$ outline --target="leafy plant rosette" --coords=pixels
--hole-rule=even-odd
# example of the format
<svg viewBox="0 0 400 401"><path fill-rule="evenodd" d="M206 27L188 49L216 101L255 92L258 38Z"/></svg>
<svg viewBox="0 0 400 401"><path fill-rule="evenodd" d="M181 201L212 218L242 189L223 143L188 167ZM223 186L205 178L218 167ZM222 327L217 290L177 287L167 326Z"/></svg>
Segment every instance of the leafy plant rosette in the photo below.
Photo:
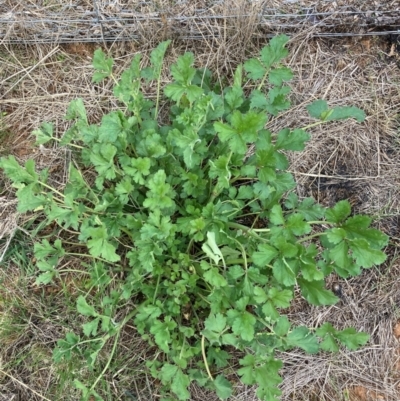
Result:
<svg viewBox="0 0 400 401"><path fill-rule="evenodd" d="M340 331L327 322L318 328L293 327L283 310L289 307L296 288L311 305L329 305L339 300L325 285L324 279L333 272L344 278L360 274L361 270L383 262L387 236L370 226L371 217L352 214L349 201L341 201L331 208L324 208L311 198L300 200L293 191L296 182L287 170L289 163L284 151L301 151L310 137L306 130L313 126L347 118L365 119L364 113L356 107L329 108L325 100L315 101L306 108L316 122L304 128L283 129L274 134L265 128L269 118L290 109L288 81L292 78L292 71L280 63L289 51L285 48L288 38L283 35L274 38L261 51L259 57L250 59L236 69L231 86L221 89L208 69L195 69L193 53L184 53L171 67L172 82L164 86L161 77L164 56L170 41L163 42L152 52L150 66L142 70L140 54L135 56L130 66L117 81L112 72L113 60L99 50L94 53L94 83L108 78L115 81L114 92L122 108L105 114L99 124L89 124L83 100L71 101L66 117L72 125L61 138L55 137L52 124L46 122L34 133L40 146L53 140L74 150L76 163L70 163L68 181L64 188L57 189L48 184L49 170L36 171L34 160L28 160L23 168L12 156L1 159L1 167L17 189L19 213L41 212L48 225L56 223L61 229L56 240L38 239L34 251L40 273L36 282L45 284L64 274L58 263L81 249L90 276L89 285L101 294L101 302L92 305L83 294L77 297L77 312L87 317L80 333L68 332L54 350L54 361L61 362L80 357L92 368L105 344L111 339L113 345L107 362L94 382L87 383L75 378L75 386L82 391L82 399L102 399L96 388L118 350L119 334L129 321L150 345L159 348L146 366L161 386L158 391L162 400L190 399L189 385L193 381L215 391L219 398L226 400L233 392L229 375L235 373L245 385L257 385L257 396L264 401L276 400L279 395L281 360L277 359L276 352L299 348L306 352L337 351L342 344L352 350L366 343L368 336L351 328ZM154 101L146 98L142 89L153 83L158 90ZM118 313L131 299L135 305L122 320ZM161 125L160 111L170 116L168 122ZM112 276L117 269L123 272L118 282ZM94 183L89 184L86 172L95 174ZM232 367L233 354L238 364Z"/></svg>

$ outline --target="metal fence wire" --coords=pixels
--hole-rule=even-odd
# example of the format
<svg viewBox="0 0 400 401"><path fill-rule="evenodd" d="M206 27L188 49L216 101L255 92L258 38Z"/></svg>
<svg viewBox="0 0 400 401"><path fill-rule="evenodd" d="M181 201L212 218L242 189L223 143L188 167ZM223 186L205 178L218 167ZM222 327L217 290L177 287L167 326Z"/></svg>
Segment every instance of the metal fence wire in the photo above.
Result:
<svg viewBox="0 0 400 401"><path fill-rule="evenodd" d="M229 30L251 25L254 35L272 36L277 33L293 34L300 29L308 29L313 36L344 36L400 34L400 1L350 0L185 0L154 0L150 1L124 0L0 0L0 44L13 43L57 43L146 40L151 35L183 39L211 39L226 35Z"/></svg>

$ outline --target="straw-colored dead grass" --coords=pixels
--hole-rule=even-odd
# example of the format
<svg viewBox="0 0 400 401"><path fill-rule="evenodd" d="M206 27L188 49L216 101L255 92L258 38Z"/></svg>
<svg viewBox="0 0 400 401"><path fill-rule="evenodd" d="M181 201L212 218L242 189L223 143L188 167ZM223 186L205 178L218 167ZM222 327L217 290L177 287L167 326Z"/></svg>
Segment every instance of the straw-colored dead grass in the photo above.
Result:
<svg viewBox="0 0 400 401"><path fill-rule="evenodd" d="M395 30L400 20L398 14L400 6L397 0L387 0L383 2L372 0L321 0L317 2L312 0L260 0L256 1L236 0L183 0L179 1L163 0L154 1L116 0L112 2L103 0L76 0L72 2L63 2L52 0L4 0L0 5L0 43L44 43L99 42L137 39L142 42L155 35L161 40L167 38L190 40L206 38L210 40L215 38L226 39L225 33L232 32L235 37L241 29L242 21L252 19L252 30L262 36L274 34L281 32L293 33L304 27L313 27L318 34L329 35L346 32L363 33L380 32L386 30ZM237 42L237 46L242 46L244 42Z"/></svg>
<svg viewBox="0 0 400 401"><path fill-rule="evenodd" d="M280 117L269 122L269 128L274 131L284 127L306 126L311 121L305 110L305 105L318 98L325 98L330 105L355 105L364 109L368 116L365 123L359 125L353 121L341 122L311 129L312 138L304 152L291 155L291 169L298 182L297 192L302 196L312 195L325 205L331 205L341 199L349 198L357 212L369 213L379 217L376 225L393 237L389 249L390 259L382 268L365 271L360 277L341 281L344 297L338 305L324 308L316 308L308 305L299 297L288 311L289 318L296 324L316 327L326 320L341 328L352 326L371 334L370 344L357 352L341 351L338 355L321 354L310 356L298 351L281 354L284 364L283 400L365 401L374 400L396 401L400 399L400 365L399 322L400 285L397 243L399 215L400 150L398 112L400 100L400 70L386 54L390 50L382 39L311 40L305 32L292 39L289 63L295 72L292 97L294 108ZM111 93L111 83L91 84L91 54L96 46L91 44L74 45L6 46L0 49L1 84L0 111L7 113L2 121L9 133L0 144L0 154L12 153L22 161L33 156L40 167L50 166L54 172L55 184L61 186L65 183L65 162L71 155L58 147L33 150L29 133L45 120L55 122L57 132L62 133L68 125L63 119L69 101L77 97L83 97L91 122L99 121L103 113L118 106ZM253 19L237 19L237 31L218 26L221 35L216 39L199 41L174 41L167 55L167 65L185 51L194 51L198 64L216 71L221 80L230 75L238 63L257 53L264 41L252 38ZM157 383L143 372L133 368L152 356L151 352L135 334L134 328L128 328L121 338L121 353L126 356L119 372L106 377L117 399L124 399L122 388L136 394L139 400L157 400ZM9 372L11 377L0 374L0 393L21 393L21 400L38 400L46 389L45 380L57 380L50 363L35 371L18 368ZM19 333L8 344L0 346L0 366L16 357L19 347L46 346L38 354L50 354L51 344L62 335L56 321L47 320L48 328ZM163 36L153 31L149 41L140 46L136 43L115 43L109 45L108 52L115 58L117 71L123 71L138 50L144 55L143 62L147 62L150 51ZM0 294L0 299L18 299L33 316L46 316L24 288L20 288L19 273L13 270L13 275L2 276L3 286L9 292ZM10 190L0 176L0 224L10 238L20 224ZM236 385L234 401L256 400L254 389ZM192 401L216 400L215 396L192 385ZM4 235L0 255L10 245ZM32 285L34 279L27 277L23 285ZM148 95L154 94L154 88L148 87ZM71 394L66 394L64 400L70 400ZM165 69L163 80L169 79ZM338 278L332 277L328 287ZM46 339L40 332L50 335ZM233 375L232 382L239 382Z"/></svg>

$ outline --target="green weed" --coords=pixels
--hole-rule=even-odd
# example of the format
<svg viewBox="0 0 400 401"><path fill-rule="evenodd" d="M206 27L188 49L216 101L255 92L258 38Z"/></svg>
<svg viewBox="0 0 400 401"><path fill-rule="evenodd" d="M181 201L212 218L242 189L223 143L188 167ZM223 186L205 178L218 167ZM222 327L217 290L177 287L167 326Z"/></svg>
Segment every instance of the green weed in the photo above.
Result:
<svg viewBox="0 0 400 401"><path fill-rule="evenodd" d="M161 400L190 399L188 387L192 381L212 390L222 399L230 397L234 389L228 375L234 351L243 353L235 372L244 385L258 385L257 396L264 401L276 400L279 395L281 361L275 357L275 352L298 348L313 354L321 350L335 352L343 345L353 350L367 342L369 336L350 328L340 331L327 322L317 329L294 327L282 311L290 305L297 287L308 302L314 305L332 305L339 299L325 287L324 279L333 272L342 277L358 275L361 270L383 262L387 256L380 250L387 244L387 236L370 227L371 217L351 214L349 201L341 201L331 208L323 208L310 198L300 200L293 192L295 181L286 170L289 164L284 151L303 151L310 127L347 118L365 119L364 113L356 107L330 107L321 99L307 106L307 111L316 121L306 127L271 132L265 128L269 118L290 109L288 81L292 78L292 71L281 64L287 53L287 36L278 36L262 49L258 58L250 59L236 69L232 85L218 90L210 70L193 68L194 58L192 52L180 56L170 69L174 81L162 87L161 72L169 41L161 43L151 54L151 66L142 70L138 54L118 80L113 74L113 60L98 49L94 55L94 84L109 78L115 82L114 93L121 103L121 109L104 115L100 124L89 124L83 100L77 99L71 102L65 118L73 123L61 138L55 137L52 123L44 123L34 133L40 146L54 140L74 150L76 163L69 166L69 181L63 189L57 189L48 184L48 170L36 171L34 160L28 160L23 168L12 156L1 159L0 166L16 187L19 213L41 212L46 223L59 225L58 236L36 239L34 253L39 273L36 284L46 284L72 271L64 261L79 257L86 268L86 289L76 296L76 310L84 319L79 330L70 330L54 349L53 360L61 365L82 360L91 373L79 376L75 370L74 383L84 400L108 398L106 375L113 369L121 334L130 322L148 343L158 349L153 359L147 361L147 369L159 382ZM143 83L153 83L158 90L155 101L146 98L142 91ZM84 172L91 168L97 175L92 184ZM88 296L94 289L98 295L94 298Z"/></svg>

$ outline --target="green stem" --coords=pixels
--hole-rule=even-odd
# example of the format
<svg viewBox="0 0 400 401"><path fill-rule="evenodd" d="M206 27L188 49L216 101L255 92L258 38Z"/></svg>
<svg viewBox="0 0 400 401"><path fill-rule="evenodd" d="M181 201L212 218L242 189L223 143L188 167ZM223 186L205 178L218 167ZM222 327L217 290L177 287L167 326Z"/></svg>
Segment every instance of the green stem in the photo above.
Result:
<svg viewBox="0 0 400 401"><path fill-rule="evenodd" d="M321 233L317 233L310 235L306 237L304 237L296 241L297 243L301 243L311 239L325 235L325 232Z"/></svg>
<svg viewBox="0 0 400 401"><path fill-rule="evenodd" d="M271 230L266 228L258 229L252 229L254 228L250 229L255 232L270 232Z"/></svg>
<svg viewBox="0 0 400 401"><path fill-rule="evenodd" d="M193 236L190 240L190 241L187 248L186 253L189 254L189 253L194 241L194 240Z"/></svg>
<svg viewBox="0 0 400 401"><path fill-rule="evenodd" d="M108 369L114 356L118 343L120 332L120 330L118 330L117 334L116 334L113 346L111 352L111 354L104 368L95 381L92 385L90 389L90 391L94 390L97 384L101 379L104 375Z"/></svg>
<svg viewBox="0 0 400 401"><path fill-rule="evenodd" d="M326 123L326 121L317 121L317 122L310 124L300 129L304 130L307 130L316 126Z"/></svg>
<svg viewBox="0 0 400 401"><path fill-rule="evenodd" d="M117 347L120 334L122 329L125 325L137 312L137 310L136 309L126 316L118 328L113 345L110 356L104 368L97 378L93 384L90 389L90 391L94 390L94 389L98 383L104 375L108 369L114 356ZM105 336L103 340L104 344L113 335L109 334Z"/></svg>
<svg viewBox="0 0 400 401"><path fill-rule="evenodd" d="M111 73L110 76L113 81L114 81L115 85L118 85L118 82L114 75Z"/></svg>
<svg viewBox="0 0 400 401"><path fill-rule="evenodd" d="M110 261L97 257L94 256L89 254L84 254L68 252L69 253L65 253L65 255L75 256L84 257L89 257L93 259L101 261L107 263L111 263ZM84 244L78 244L76 245L83 246L84 246Z"/></svg>
<svg viewBox="0 0 400 401"><path fill-rule="evenodd" d="M84 147L71 143L70 143L67 145L78 149L84 149ZM61 142L61 138L52 137L52 139L58 142Z"/></svg>
<svg viewBox="0 0 400 401"><path fill-rule="evenodd" d="M245 260L241 258L236 258L238 259L230 259L226 261L226 264L229 265L244 264L247 260L248 265L249 264L253 262L251 258L246 258L246 261Z"/></svg>
<svg viewBox="0 0 400 401"><path fill-rule="evenodd" d="M58 191L54 188L44 183L45 182L38 181L38 185L39 184L55 193L63 198L65 198L65 195Z"/></svg>
<svg viewBox="0 0 400 401"><path fill-rule="evenodd" d="M203 334L201 341L201 344L202 354L204 362L206 369L206 370L211 381L214 381L214 379L210 371L207 360L205 350L205 338Z"/></svg>
<svg viewBox="0 0 400 401"><path fill-rule="evenodd" d="M155 291L153 297L153 304L155 304L157 295L158 294L158 290L161 277L161 275L158 275Z"/></svg>
<svg viewBox="0 0 400 401"><path fill-rule="evenodd" d="M267 69L267 70L259 85L257 89L260 91L264 85L265 81L269 74L270 70L271 69Z"/></svg>
<svg viewBox="0 0 400 401"><path fill-rule="evenodd" d="M157 80L157 85L156 102L155 110L155 114L154 118L156 122L157 120L159 104L160 93L161 81L161 72Z"/></svg>
<svg viewBox="0 0 400 401"><path fill-rule="evenodd" d="M59 270L56 272L61 273L72 273L70 272L76 273L88 275L90 275L90 273L85 271L83 271L72 269L66 269L64 270Z"/></svg>
<svg viewBox="0 0 400 401"><path fill-rule="evenodd" d="M252 229L246 226L242 225L238 223L230 222L227 223L228 227L237 229L245 231L247 234L259 240L261 240L265 242L269 241L259 236L256 232L267 232L271 230L269 229Z"/></svg>

